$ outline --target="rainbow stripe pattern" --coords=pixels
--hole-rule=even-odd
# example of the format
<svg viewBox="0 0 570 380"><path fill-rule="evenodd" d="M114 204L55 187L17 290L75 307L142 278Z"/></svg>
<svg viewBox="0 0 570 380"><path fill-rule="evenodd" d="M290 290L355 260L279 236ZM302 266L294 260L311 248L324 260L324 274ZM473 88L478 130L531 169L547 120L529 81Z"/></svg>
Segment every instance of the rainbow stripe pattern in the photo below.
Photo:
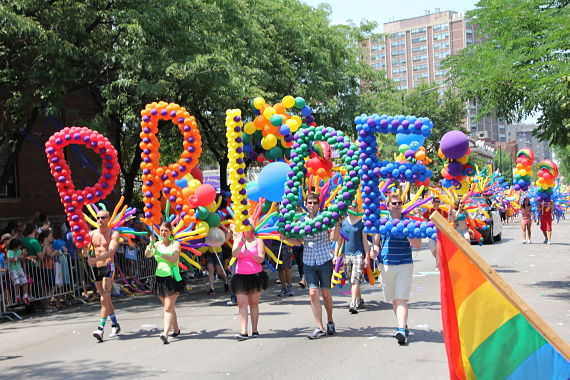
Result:
<svg viewBox="0 0 570 380"><path fill-rule="evenodd" d="M440 271L442 314L444 335L451 379L570 379L570 362L560 353L532 326L518 308L505 298L485 277L482 272L461 249L456 246L443 232L438 230L438 240L440 259Z"/></svg>

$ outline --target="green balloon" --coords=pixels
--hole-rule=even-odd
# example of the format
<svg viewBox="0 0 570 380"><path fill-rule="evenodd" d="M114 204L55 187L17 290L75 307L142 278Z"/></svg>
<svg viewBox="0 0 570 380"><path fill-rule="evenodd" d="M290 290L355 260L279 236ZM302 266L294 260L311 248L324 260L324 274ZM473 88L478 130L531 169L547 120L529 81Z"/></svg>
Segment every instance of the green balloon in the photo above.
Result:
<svg viewBox="0 0 570 380"><path fill-rule="evenodd" d="M268 201L267 201L263 203L262 208L262 213L266 214L270 210L272 202Z"/></svg>
<svg viewBox="0 0 570 380"><path fill-rule="evenodd" d="M279 127L282 125L283 121L281 116L276 114L275 114L270 117L270 122L273 126L277 126Z"/></svg>
<svg viewBox="0 0 570 380"><path fill-rule="evenodd" d="M200 206L196 208L196 218L203 221L207 220L208 216L209 218L210 213L206 207Z"/></svg>
<svg viewBox="0 0 570 380"><path fill-rule="evenodd" d="M221 220L220 216L219 214L215 212L211 212L206 220L206 221L210 227L216 227L220 224Z"/></svg>
<svg viewBox="0 0 570 380"><path fill-rule="evenodd" d="M295 100L295 106L298 110L299 109L303 108L306 104L305 100L301 97L296 97Z"/></svg>

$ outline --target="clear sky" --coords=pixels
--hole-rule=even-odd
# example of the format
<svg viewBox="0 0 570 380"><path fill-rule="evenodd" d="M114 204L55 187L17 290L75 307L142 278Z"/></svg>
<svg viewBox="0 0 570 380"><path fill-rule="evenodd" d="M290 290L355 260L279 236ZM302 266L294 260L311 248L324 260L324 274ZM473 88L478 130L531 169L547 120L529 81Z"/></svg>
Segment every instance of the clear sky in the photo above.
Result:
<svg viewBox="0 0 570 380"><path fill-rule="evenodd" d="M463 13L474 8L478 0L300 0L310 6L316 6L323 3L331 4L333 12L331 16L331 21L335 24L339 24L346 23L347 20L351 20L358 25L362 19L378 22L379 26L378 32L383 32L383 23L397 20L425 15L427 10L435 13L437 7L441 11L450 10Z"/></svg>

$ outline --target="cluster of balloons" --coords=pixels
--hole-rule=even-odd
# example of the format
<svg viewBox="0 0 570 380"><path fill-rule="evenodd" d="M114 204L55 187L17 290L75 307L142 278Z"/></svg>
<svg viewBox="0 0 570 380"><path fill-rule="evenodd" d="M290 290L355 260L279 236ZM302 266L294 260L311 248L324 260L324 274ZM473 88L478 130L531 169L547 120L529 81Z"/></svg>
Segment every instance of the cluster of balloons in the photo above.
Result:
<svg viewBox="0 0 570 380"><path fill-rule="evenodd" d="M468 137L462 132L458 130L452 130L444 135L440 141L440 146L438 156L447 162L441 172L443 178L442 182L442 186L446 188L453 187L457 190L458 194L465 194L469 189L470 184L466 177L473 175L475 171L474 165L469 162L469 158L470 150Z"/></svg>
<svg viewBox="0 0 570 380"><path fill-rule="evenodd" d="M66 127L52 135L45 144L45 149L51 173L55 180L60 197L66 213L75 244L79 248L87 246L90 242L88 235L89 229L82 212L83 205L94 203L104 198L112 191L115 186L119 172L118 153L106 137L85 127ZM81 190L76 190L71 177L71 170L65 159L64 148L72 144L83 145L92 150L101 157L102 165L101 177L95 185L86 187Z"/></svg>
<svg viewBox="0 0 570 380"><path fill-rule="evenodd" d="M379 161L377 166L372 170L374 175L378 175L383 179L389 178L402 181L413 182L417 185L425 185L425 181L429 184L429 179L433 173L425 165L416 163L405 162L397 163L399 162Z"/></svg>
<svg viewBox="0 0 570 380"><path fill-rule="evenodd" d="M408 219L404 219L400 220L396 219L381 218L380 221L379 233L384 236L389 236L401 239L408 238L428 238L435 240L437 236L437 231L433 222L420 221L416 221Z"/></svg>
<svg viewBox="0 0 570 380"><path fill-rule="evenodd" d="M303 98L288 95L283 98L281 102L274 105L267 104L263 97L257 97L251 100L251 106L256 117L252 122L248 122L244 124L242 137L244 145L243 148L249 159L261 162L265 160L273 161L284 158L289 158L290 150L293 144L293 135L298 130L314 123L313 110L308 106ZM293 112L287 109L294 109L300 112L301 116L293 114Z"/></svg>
<svg viewBox="0 0 570 380"><path fill-rule="evenodd" d="M528 148L524 148L518 151L516 161L516 167L514 171L514 177L513 186L516 191L520 190L527 191L530 185L531 185L532 167L534 160L534 153L532 149Z"/></svg>
<svg viewBox="0 0 570 380"><path fill-rule="evenodd" d="M192 170L198 163L202 150L202 143L200 133L195 118L188 113L185 108L173 103L155 102L146 105L145 109L141 111L142 120L141 125L142 130L140 134L141 139L140 143L142 162L140 166L143 172L142 177L142 191L144 206L144 216L143 221L147 224L160 224L162 216L160 199L162 194L173 206L176 212L183 218L186 226L195 221L194 213L190 205L184 202L182 189L176 182ZM157 137L159 120L168 120L177 125L184 138L183 143L184 148L177 162L166 166L159 166L160 152L159 154L160 143Z"/></svg>
<svg viewBox="0 0 570 380"><path fill-rule="evenodd" d="M316 177L324 180L332 177L333 174L332 171L333 164L331 160L332 152L330 146L327 142L321 141L317 141L312 144L312 148L313 152L310 154L310 158L306 161L305 166L307 170L307 174L310 176Z"/></svg>
<svg viewBox="0 0 570 380"><path fill-rule="evenodd" d="M295 143L292 150L290 166L285 184L284 195L281 202L280 216L278 220L278 230L287 236L295 238L313 234L333 228L337 221L348 212L348 208L355 199L360 180L357 169L358 165L356 147L342 132L329 127L311 127L300 130L295 134ZM346 171L342 184L332 204L313 219L307 221L295 222L296 209L299 202L299 193L305 177L305 159L308 155L310 144L315 141L325 141L334 149L338 150L343 161Z"/></svg>
<svg viewBox="0 0 570 380"><path fill-rule="evenodd" d="M246 196L246 189L245 170L246 168L244 150L244 145L242 135L243 121L241 117L241 110L237 109L228 109L226 112L226 135L228 143L228 175L231 195L231 199L233 204L235 229L239 232L250 230L251 226L248 217L249 211Z"/></svg>
<svg viewBox="0 0 570 380"><path fill-rule="evenodd" d="M367 132L373 130L378 133L388 134L389 133L399 135L420 135L424 138L430 136L433 124L429 118L418 118L410 115L406 116L400 115L393 116L373 114L369 116L365 114L356 117L355 120L357 127ZM397 143L400 145L404 143L403 141ZM423 145L423 140L421 140L420 145Z"/></svg>
<svg viewBox="0 0 570 380"><path fill-rule="evenodd" d="M549 201L551 200L555 185L555 181L559 174L558 167L552 160L547 159L540 162L538 166L538 170L537 174L538 178L536 182L537 188L537 201Z"/></svg>
<svg viewBox="0 0 570 380"><path fill-rule="evenodd" d="M431 135L433 124L428 118L417 118L413 116L391 116L374 114L370 116L364 114L355 118L359 147L359 175L362 180L362 193L364 216L363 215L364 228L367 233L379 233L381 205L381 193L379 189L380 178L403 181L413 181L417 185L427 185L432 174L425 166L426 160L425 151L421 149L425 139ZM400 150L405 155L397 162L379 161L377 155L378 150L376 138L376 133L391 133L396 134L396 141ZM408 161L406 153L410 159L415 159L416 163Z"/></svg>

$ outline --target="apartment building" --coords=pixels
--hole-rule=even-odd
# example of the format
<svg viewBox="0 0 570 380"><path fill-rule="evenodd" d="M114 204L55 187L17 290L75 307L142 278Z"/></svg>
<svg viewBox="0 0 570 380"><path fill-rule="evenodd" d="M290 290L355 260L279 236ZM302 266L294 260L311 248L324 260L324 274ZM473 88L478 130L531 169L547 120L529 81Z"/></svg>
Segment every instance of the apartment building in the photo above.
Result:
<svg viewBox="0 0 570 380"><path fill-rule="evenodd" d="M377 38L371 39L363 43L363 50L362 59L376 69L386 71L387 77L397 82L397 88L401 90L411 90L423 82L440 85L439 91L443 92L446 88L445 81L447 72L441 65L442 60L458 52L467 46L477 43L475 29L472 25L468 25L469 21L463 14L452 11L441 11L437 8L435 13L426 12L424 16L415 17L391 22L384 24L384 36ZM503 120L495 118L484 118L477 122L473 120L479 106L477 102L469 102L465 123L465 127L473 137L495 141L506 141L505 128L506 124Z"/></svg>
<svg viewBox="0 0 570 380"><path fill-rule="evenodd" d="M552 153L550 149L548 141L541 141L532 135L533 131L538 127L534 124L513 124L507 126L506 134L509 140L517 141L519 150L526 147L533 149L535 156L535 162L539 162L545 159L552 159Z"/></svg>

